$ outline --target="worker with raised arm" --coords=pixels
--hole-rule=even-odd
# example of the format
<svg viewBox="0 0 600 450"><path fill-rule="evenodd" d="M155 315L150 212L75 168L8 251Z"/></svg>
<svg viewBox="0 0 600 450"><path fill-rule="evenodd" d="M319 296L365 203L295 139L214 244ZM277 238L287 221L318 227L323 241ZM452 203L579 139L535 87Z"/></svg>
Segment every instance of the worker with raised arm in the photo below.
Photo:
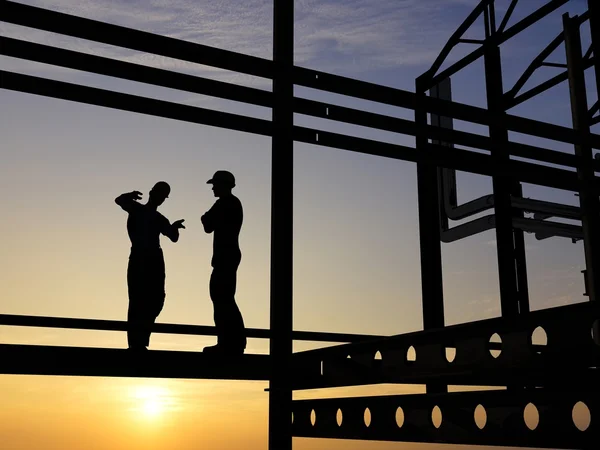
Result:
<svg viewBox="0 0 600 450"><path fill-rule="evenodd" d="M183 218L171 224L168 219L157 210L169 196L171 190L168 183L161 181L154 185L149 194L149 198L146 204L139 203L142 193L137 191L122 194L114 200L120 207L128 213L127 229L131 244L131 248L127 272L127 278L129 302L127 318L128 325L127 330L128 346L130 350L147 350L153 325L164 305L165 295L165 266L163 253L160 244L160 233L166 236L173 242L177 242L179 238L179 229L185 228Z"/></svg>

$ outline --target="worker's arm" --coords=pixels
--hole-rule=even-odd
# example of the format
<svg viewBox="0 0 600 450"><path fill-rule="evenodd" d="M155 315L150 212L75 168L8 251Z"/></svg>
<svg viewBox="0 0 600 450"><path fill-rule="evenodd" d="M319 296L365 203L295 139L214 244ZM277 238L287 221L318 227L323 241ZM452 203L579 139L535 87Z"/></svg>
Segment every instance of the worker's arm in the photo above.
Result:
<svg viewBox="0 0 600 450"><path fill-rule="evenodd" d="M204 214L201 218L202 223L204 229L206 233L211 233L215 230L218 217L218 201L211 208L211 209Z"/></svg>
<svg viewBox="0 0 600 450"><path fill-rule="evenodd" d="M173 242L177 242L179 238L179 229L181 228L185 229L185 226L183 225L184 219L173 222L173 224L169 224L169 221L165 218L164 222L164 226L161 232L166 236Z"/></svg>
<svg viewBox="0 0 600 450"><path fill-rule="evenodd" d="M121 207L124 211L131 212L131 210L139 205L138 200L141 200L142 193L138 191L134 191L122 194L115 199L115 203Z"/></svg>

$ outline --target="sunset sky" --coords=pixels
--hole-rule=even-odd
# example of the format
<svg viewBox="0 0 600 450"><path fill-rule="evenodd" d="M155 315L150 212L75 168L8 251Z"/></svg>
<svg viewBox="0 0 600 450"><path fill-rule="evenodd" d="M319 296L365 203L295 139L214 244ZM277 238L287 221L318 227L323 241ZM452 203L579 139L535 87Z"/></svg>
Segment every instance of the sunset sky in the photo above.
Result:
<svg viewBox="0 0 600 450"><path fill-rule="evenodd" d="M0 186L2 197L0 276L0 313L124 320L127 308L126 268L129 249L125 213L113 201L119 193L140 190L144 201L156 180L170 182L172 194L160 210L169 220L186 219L178 244L162 239L167 268L166 303L158 322L212 325L212 306L208 294L212 237L203 232L200 217L215 201L207 181L218 168L232 171L237 179L235 193L243 203L245 218L241 236L242 262L238 274L237 300L248 327L269 327L270 164L271 142L268 138L14 92L0 89ZM422 323L415 164L303 144L296 144L294 183L294 327L298 330L391 334L420 330ZM0 376L0 447L10 450L206 449L267 448L267 383ZM474 0L295 0L295 65L414 91L414 78L428 69L448 38L478 2ZM45 0L20 2L266 58L272 58L272 0L221 0L217 2L182 0ZM500 315L494 230L458 242L443 245L446 324L456 324ZM559 238L540 241L526 234L527 259L532 310L586 301L581 270L585 268L582 244ZM4 57L0 57L0 69L270 119L267 109ZM25 28L0 22L0 35L8 36L269 90L270 81ZM506 91L511 87L531 61L562 29L562 12L581 13L587 6L585 0L575 0L502 47ZM125 333L0 327L0 343L12 343L125 348ZM566 82L510 112L526 117L571 126ZM453 94L456 101L486 107L481 60L453 78ZM295 439L294 449L433 449L441 446ZM297 116L295 123L412 146L413 138ZM296 95L412 119L410 111L297 88ZM153 335L152 349L199 350L215 338ZM489 177L458 174L460 203L492 192ZM336 392L305 392L295 397L419 392L420 386L349 389ZM525 197L579 205L574 193L524 185ZM521 0L509 25L537 9L544 0ZM572 153L568 146L512 134L511 139ZM249 340L247 353L268 353L267 341ZM532 83L549 78L559 69L545 68L533 77ZM448 58L450 63L474 48L463 44ZM488 130L455 122L457 128L485 134ZM466 37L483 37L480 22ZM500 18L510 1L496 0ZM564 62L564 50L561 46L551 61ZM583 47L587 49L590 29L583 27ZM590 100L597 98L593 83L587 82Z"/></svg>

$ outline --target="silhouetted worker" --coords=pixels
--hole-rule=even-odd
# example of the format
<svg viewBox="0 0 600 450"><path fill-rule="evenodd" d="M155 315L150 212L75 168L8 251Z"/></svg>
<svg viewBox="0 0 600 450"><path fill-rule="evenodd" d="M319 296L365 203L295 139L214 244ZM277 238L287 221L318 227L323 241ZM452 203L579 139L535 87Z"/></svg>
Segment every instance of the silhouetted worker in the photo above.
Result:
<svg viewBox="0 0 600 450"><path fill-rule="evenodd" d="M127 273L127 277L129 301L127 321L128 325L127 335L129 350L147 350L152 326L164 306L165 292L165 265L159 237L161 233L168 237L172 242L177 242L179 238L179 229L184 228L183 219L170 224L167 218L156 210L163 203L170 193L170 187L165 181L160 181L150 190L148 202L144 204L139 203L142 194L137 191L123 194L116 198L115 202L124 210L129 213L127 223L128 234L131 241L131 249Z"/></svg>
<svg viewBox="0 0 600 450"><path fill-rule="evenodd" d="M206 233L214 232L213 245L213 254L211 264L213 268L210 280L209 289L214 311L214 320L217 333L217 345L205 348L203 352L232 355L243 354L246 344L245 328L242 316L235 300L237 270L241 260L241 253L238 239L243 220L243 211L241 201L231 193L235 183L234 174L219 169L207 183L213 185L214 196L218 198L212 207L200 218Z"/></svg>

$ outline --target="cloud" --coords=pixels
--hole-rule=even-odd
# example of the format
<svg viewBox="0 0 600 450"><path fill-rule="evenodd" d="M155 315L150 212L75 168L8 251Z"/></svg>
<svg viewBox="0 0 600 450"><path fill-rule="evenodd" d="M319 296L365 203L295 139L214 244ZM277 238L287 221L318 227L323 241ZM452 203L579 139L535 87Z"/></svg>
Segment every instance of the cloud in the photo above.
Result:
<svg viewBox="0 0 600 450"><path fill-rule="evenodd" d="M297 0L295 4L295 59L296 64L351 76L368 71L415 65L426 65L432 62L447 39L476 2L469 0L376 0ZM272 0L224 0L217 2L182 0L175 1L157 0L144 1L78 0L32 0L21 2L75 15L125 26L202 44L270 59L272 54ZM228 81L240 82L239 75L188 63L24 28L2 23L0 27L1 34L157 67L194 73ZM242 83L257 84L257 80L245 78Z"/></svg>
<svg viewBox="0 0 600 450"><path fill-rule="evenodd" d="M306 66L316 62L329 61L330 70L337 71L348 70L353 72L367 70L387 69L402 66L427 64L433 61L456 26L460 23L461 3L456 1L386 0L371 2L360 0L352 0L341 2L314 0L299 0L296 7L296 62Z"/></svg>

